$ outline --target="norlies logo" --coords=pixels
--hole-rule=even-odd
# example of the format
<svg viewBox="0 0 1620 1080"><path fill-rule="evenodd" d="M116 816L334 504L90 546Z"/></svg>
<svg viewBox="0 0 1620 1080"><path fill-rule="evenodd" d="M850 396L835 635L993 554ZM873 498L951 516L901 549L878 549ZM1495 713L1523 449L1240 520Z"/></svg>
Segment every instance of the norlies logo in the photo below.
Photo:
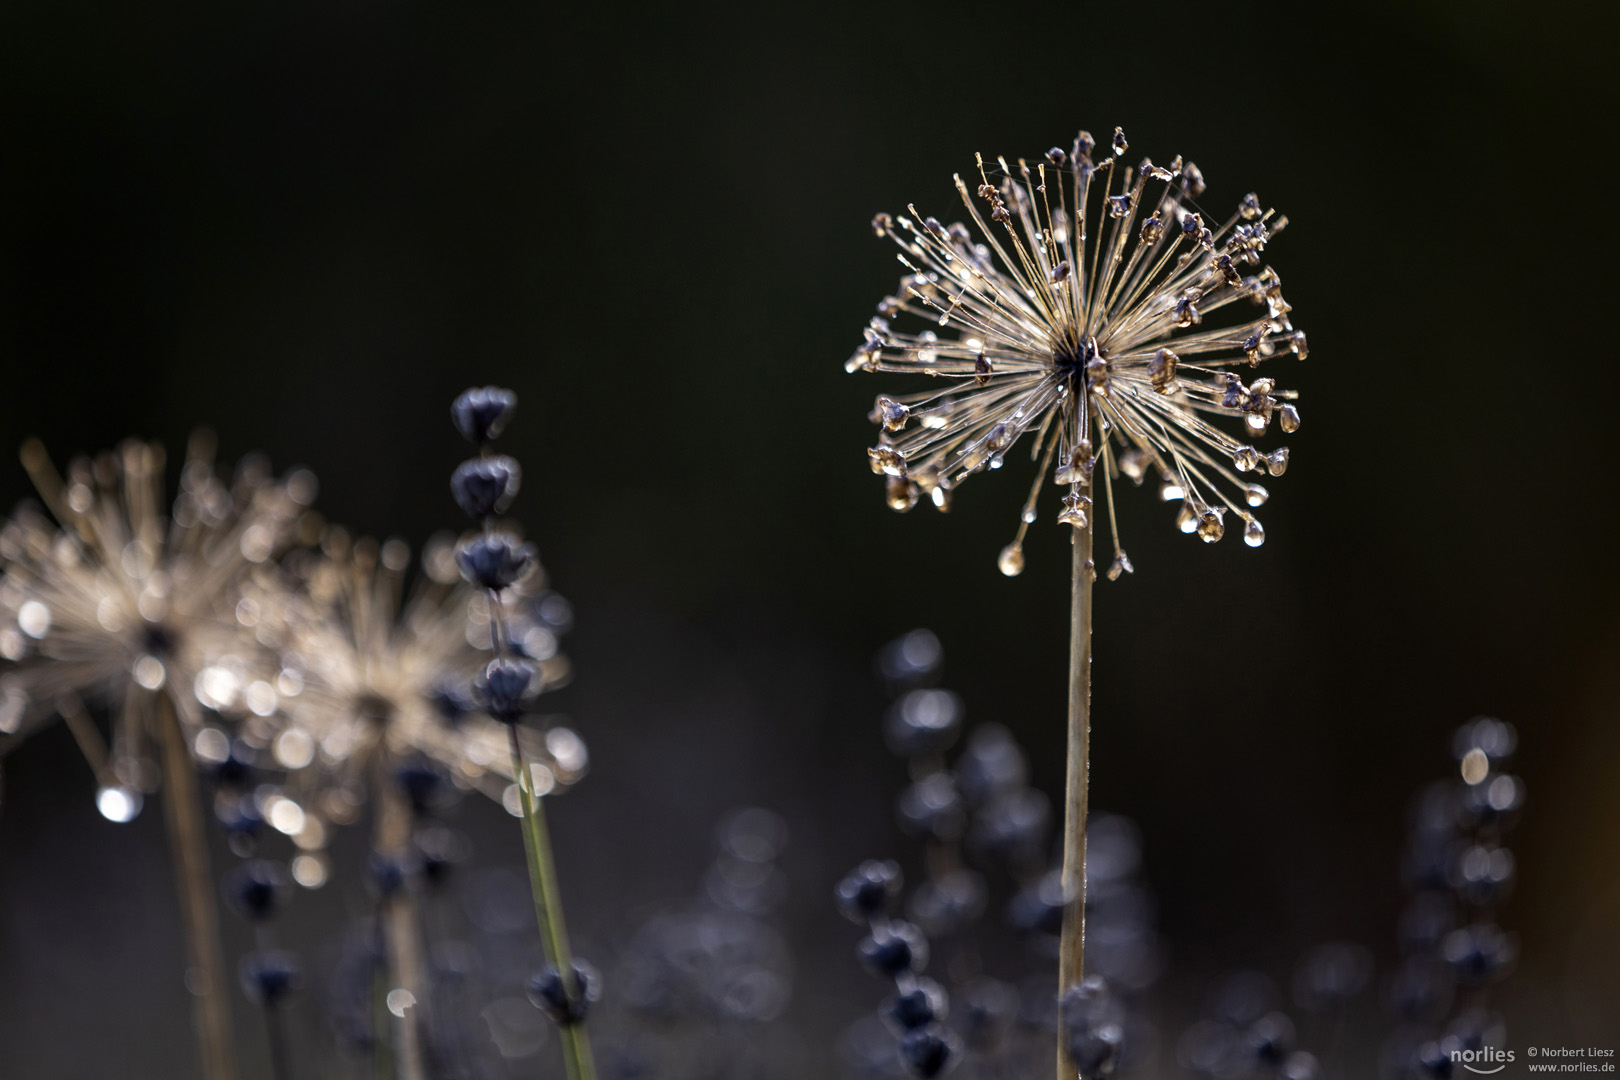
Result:
<svg viewBox="0 0 1620 1080"><path fill-rule="evenodd" d="M1466 1069L1476 1074L1487 1075L1502 1071L1507 1064L1515 1060L1515 1053L1511 1050L1502 1050L1487 1046L1479 1049L1453 1049L1450 1053L1451 1062L1460 1064Z"/></svg>

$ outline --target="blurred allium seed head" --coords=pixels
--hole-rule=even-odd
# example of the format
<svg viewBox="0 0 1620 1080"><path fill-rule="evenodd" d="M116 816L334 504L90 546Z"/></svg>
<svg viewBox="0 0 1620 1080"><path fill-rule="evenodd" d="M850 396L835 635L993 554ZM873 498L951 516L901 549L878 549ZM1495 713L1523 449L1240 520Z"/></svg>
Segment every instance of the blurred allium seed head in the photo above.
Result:
<svg viewBox="0 0 1620 1080"><path fill-rule="evenodd" d="M55 712L64 715L92 758L103 785L98 805L107 817L126 821L139 809L141 793L154 785L157 771L141 747L151 745L159 696L167 696L196 755L206 763L226 762L231 743L212 723L220 717L242 721L247 735L256 737L274 706L274 653L242 628L247 617L240 591L247 579L271 574L275 559L318 526L308 507L317 491L314 476L300 469L277 481L259 459L246 459L228 483L214 470L212 437L199 433L190 443L172 508L164 500L164 452L158 445L129 440L115 452L71 462L65 478L56 473L43 447L33 439L23 445L22 460L55 522L25 506L0 532L0 754L14 745ZM115 720L110 754L101 748L79 697L106 708Z"/></svg>
<svg viewBox="0 0 1620 1080"><path fill-rule="evenodd" d="M979 162L977 183L955 182L975 229L918 215L874 218L875 233L895 240L906 272L895 295L884 298L846 369L928 375L941 385L915 394L878 397L870 417L882 433L868 454L873 471L886 477L888 505L905 512L925 497L943 511L959 483L978 471L999 468L1026 433L1037 472L1015 539L1001 554L999 566L1009 577L1024 569L1022 542L1047 476L1063 491L1058 522L1085 529L1092 523L1095 476L1103 480L1115 550L1111 579L1134 569L1119 543L1113 503L1113 480L1158 477L1162 499L1181 503L1177 524L1209 543L1222 538L1228 513L1242 522L1246 544L1263 544L1265 532L1252 513L1268 496L1247 474L1280 476L1287 466L1287 449L1263 453L1252 444L1275 422L1286 433L1300 424L1293 394L1263 376L1246 382L1239 372L1282 350L1305 357L1305 336L1291 325L1278 274L1261 263L1261 253L1287 221L1249 194L1223 224L1208 223L1193 201L1204 189L1203 177L1191 162L1125 164L1125 136L1116 128L1112 146L1094 160L1095 140L1082 131L1069 152L1054 147L1041 162ZM934 324L918 332L897 331L891 323L903 314ZM1211 421L1236 420L1236 436Z"/></svg>
<svg viewBox="0 0 1620 1080"><path fill-rule="evenodd" d="M285 823L298 846L314 852L326 846L328 826L357 820L379 754L443 775L452 789L475 789L508 804L514 779L506 726L492 714L526 698L503 679L498 697L479 701L472 684L492 658L492 595L460 580L450 539L433 538L422 552L421 569L407 590L408 548L400 541L353 540L342 530L328 529L319 552L307 552L287 563L288 582L255 595L260 634L276 644L281 659L280 698L270 750L277 765L290 772L283 796L300 810ZM546 619L546 605L554 598L537 566L522 583L499 598L505 630L521 659L504 662L527 667L534 688L552 689L567 682L570 667L556 646L563 625ZM572 731L560 727L545 731L518 729L539 790L545 792L571 785L582 776L588 761L584 745ZM435 803L451 792L431 792ZM390 783L408 779L391 773Z"/></svg>

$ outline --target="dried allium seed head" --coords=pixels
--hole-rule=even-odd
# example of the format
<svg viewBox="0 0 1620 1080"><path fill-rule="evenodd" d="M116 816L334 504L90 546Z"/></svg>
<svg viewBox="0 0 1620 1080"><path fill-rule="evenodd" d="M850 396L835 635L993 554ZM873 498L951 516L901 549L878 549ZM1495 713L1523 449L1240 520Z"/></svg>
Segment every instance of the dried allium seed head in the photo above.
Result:
<svg viewBox="0 0 1620 1080"><path fill-rule="evenodd" d="M896 242L906 275L846 367L850 370L929 375L941 384L918 394L880 397L871 417L884 433L869 453L873 471L887 477L888 502L907 511L924 495L944 510L955 487L978 470L999 468L1027 433L1038 472L1015 539L999 558L1003 571L1022 566L1024 536L1048 469L1065 493L1058 521L1080 529L1092 526L1091 479L1100 471L1114 528L1112 480L1122 474L1139 484L1151 469L1162 477L1161 496L1181 504L1177 526L1210 542L1221 539L1228 510L1243 521L1245 542L1257 547L1265 534L1249 512L1266 500L1265 488L1242 480L1240 473L1283 474L1287 449L1263 453L1249 443L1269 430L1273 416L1286 434L1300 425L1293 394L1263 377L1246 386L1236 372L1284 351L1306 356L1305 336L1291 325L1278 274L1259 263L1267 244L1287 222L1249 193L1232 216L1214 228L1188 201L1204 191L1204 177L1191 162L1124 164L1125 134L1116 128L1107 153L1093 161L1096 141L1083 131L1069 153L1055 147L1036 162L979 161L977 184L956 180L959 196L984 242L975 244L968 229L917 214L875 218L874 230ZM914 333L894 330L889 321L905 315L934 325ZM1130 561L1117 553L1109 577L1131 572ZM1239 436L1222 429L1222 420L1237 421Z"/></svg>

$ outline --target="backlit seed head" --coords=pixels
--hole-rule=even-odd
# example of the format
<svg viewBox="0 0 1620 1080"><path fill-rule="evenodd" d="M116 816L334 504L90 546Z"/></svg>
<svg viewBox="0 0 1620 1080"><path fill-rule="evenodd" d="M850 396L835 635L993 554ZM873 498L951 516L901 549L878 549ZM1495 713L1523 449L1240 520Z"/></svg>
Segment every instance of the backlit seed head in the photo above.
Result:
<svg viewBox="0 0 1620 1080"><path fill-rule="evenodd" d="M1256 448L1275 415L1284 434L1299 425L1294 395L1263 376L1247 386L1237 373L1287 350L1304 355L1304 335L1293 327L1278 275L1262 259L1286 221L1249 194L1233 215L1206 215L1189 201L1204 194L1205 178L1191 162L1124 164L1125 135L1117 129L1098 160L1096 140L1082 131L1070 151L1055 147L1033 162L982 159L956 186L969 219L947 225L910 207L903 217L874 219L874 231L897 244L904 275L846 366L852 371L929 376L929 384L912 393L880 396L872 417L885 433L869 454L872 470L886 478L886 498L895 509L908 509L924 496L944 510L955 483L1017 461L1016 444L1029 433L1031 458L1066 491L1057 520L1072 527L1091 528L1091 485L1124 476L1139 484L1151 471L1167 479L1161 494L1182 503L1178 527L1213 540L1225 507L1245 505L1257 496L1242 474L1282 472L1286 453ZM1025 525L1038 517L1039 483L1019 513Z"/></svg>

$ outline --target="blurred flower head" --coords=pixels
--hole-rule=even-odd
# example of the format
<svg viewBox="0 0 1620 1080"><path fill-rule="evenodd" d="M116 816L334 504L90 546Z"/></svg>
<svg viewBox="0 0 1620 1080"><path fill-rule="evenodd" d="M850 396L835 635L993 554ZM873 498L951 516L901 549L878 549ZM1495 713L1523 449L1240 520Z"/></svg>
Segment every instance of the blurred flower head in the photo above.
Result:
<svg viewBox="0 0 1620 1080"><path fill-rule="evenodd" d="M410 550L398 539L381 544L329 528L318 549L288 560L284 580L255 597L280 656L280 697L271 747L276 763L290 773L286 794L307 811L304 829L293 834L300 844L315 850L325 844L324 824L354 821L379 764L421 762L444 773L457 789L481 791L518 812L507 726L480 711L472 682L492 657L491 595L460 580L451 538L435 537L423 550L420 573L406 589ZM569 667L557 644L571 617L567 603L546 588L538 566L501 600L502 632L516 653L535 664L539 689L553 689L568 681ZM583 742L565 726L542 731L521 727L517 730L540 794L570 786L582 776L588 760Z"/></svg>
<svg viewBox="0 0 1620 1080"><path fill-rule="evenodd" d="M247 458L228 481L215 472L212 437L199 433L191 441L172 508L164 497L164 454L161 446L131 440L113 452L71 462L65 477L58 475L40 442L25 442L21 456L50 515L25 505L0 530L0 753L55 714L65 715L102 779L102 813L122 821L139 808L139 792L152 788L157 774L146 753L159 696L170 701L193 749L215 719L244 719L273 710L274 657L250 631L242 591L247 579L272 570L275 559L316 525L308 509L317 489L313 475L301 469L277 480L260 459ZM105 706L114 719L111 750L104 749L80 699Z"/></svg>

